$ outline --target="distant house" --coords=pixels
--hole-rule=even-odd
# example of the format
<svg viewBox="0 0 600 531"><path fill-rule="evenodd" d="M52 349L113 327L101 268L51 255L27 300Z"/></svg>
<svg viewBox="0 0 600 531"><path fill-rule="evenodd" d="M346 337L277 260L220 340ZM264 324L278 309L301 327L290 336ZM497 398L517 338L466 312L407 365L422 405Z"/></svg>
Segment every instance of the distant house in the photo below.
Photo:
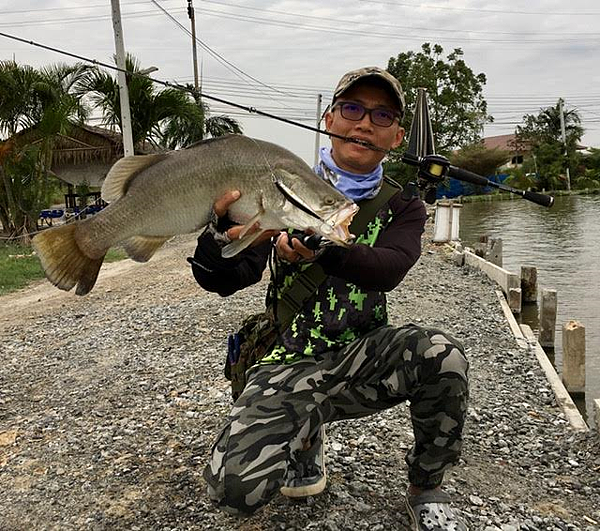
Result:
<svg viewBox="0 0 600 531"><path fill-rule="evenodd" d="M501 168L506 169L518 167L523 164L524 157L526 157L531 151L530 147L526 144L516 142L516 135L514 134L509 134L487 137L483 138L482 141L485 148L490 149L497 149L501 151L505 151L507 155L507 163Z"/></svg>

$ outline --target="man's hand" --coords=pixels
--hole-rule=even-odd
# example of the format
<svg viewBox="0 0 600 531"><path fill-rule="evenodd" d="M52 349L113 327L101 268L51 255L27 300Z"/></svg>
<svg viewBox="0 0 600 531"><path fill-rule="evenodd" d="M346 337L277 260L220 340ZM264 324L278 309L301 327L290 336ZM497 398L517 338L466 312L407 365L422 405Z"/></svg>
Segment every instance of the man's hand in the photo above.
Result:
<svg viewBox="0 0 600 531"><path fill-rule="evenodd" d="M316 257L316 253L302 244L298 238L291 238L287 232L281 232L276 242L276 250L279 257L291 263L294 263L302 261L312 261Z"/></svg>
<svg viewBox="0 0 600 531"><path fill-rule="evenodd" d="M241 194L239 190L233 190L226 193L214 202L213 210L217 217L220 218L224 217L232 204L240 198ZM239 239L241 231L245 229L245 225L234 225L223 232L224 240L232 241L238 239ZM273 237L280 233L278 230L267 230L250 245L252 246L256 246ZM260 230L259 223L256 223L246 231L245 235L252 234L259 230Z"/></svg>

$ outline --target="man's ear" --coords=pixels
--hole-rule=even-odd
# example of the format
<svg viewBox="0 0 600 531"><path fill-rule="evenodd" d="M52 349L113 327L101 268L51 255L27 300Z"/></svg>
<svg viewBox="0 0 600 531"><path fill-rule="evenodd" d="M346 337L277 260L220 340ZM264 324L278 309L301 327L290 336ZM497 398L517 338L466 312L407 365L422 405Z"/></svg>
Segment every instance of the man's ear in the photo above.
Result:
<svg viewBox="0 0 600 531"><path fill-rule="evenodd" d="M405 129L401 127L399 127L394 140L391 147L393 149L397 148L401 144L405 134Z"/></svg>
<svg viewBox="0 0 600 531"><path fill-rule="evenodd" d="M333 121L333 113L329 112L326 112L325 115L325 126L326 130L329 130Z"/></svg>

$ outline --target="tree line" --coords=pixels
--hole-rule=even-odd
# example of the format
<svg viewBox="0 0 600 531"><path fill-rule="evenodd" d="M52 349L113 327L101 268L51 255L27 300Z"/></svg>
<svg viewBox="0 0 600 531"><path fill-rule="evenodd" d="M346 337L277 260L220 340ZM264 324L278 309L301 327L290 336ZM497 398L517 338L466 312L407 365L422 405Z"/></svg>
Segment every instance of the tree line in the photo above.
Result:
<svg viewBox="0 0 600 531"><path fill-rule="evenodd" d="M73 126L86 123L94 110L102 114L102 125L121 131L119 88L115 77L95 66L77 63L73 65L57 64L38 69L11 61L0 61L0 219L5 233L11 237L26 235L36 230L40 210L48 207L52 190L52 155L60 135L66 135ZM506 151L485 149L481 141L483 125L492 121L483 92L487 77L482 73L475 74L465 61L463 52L459 47L445 55L441 45L424 43L419 52L407 51L389 59L387 70L401 81L406 93L407 109L404 125L409 131L418 87L427 90L436 151L448 157L454 164L487 177L508 161ZM578 148L584 132L577 110L564 110L566 144L562 140L559 100L556 105L525 116L515 130L514 149L529 153L521 167L511 170L510 184L523 189L556 190L567 188L566 169L570 169L572 188L600 188L600 149L591 149L584 156ZM128 54L126 64L134 146L136 150L147 144L166 149L182 148L207 137L242 132L239 123L227 116L210 116L209 108L191 85L187 92L172 88L157 90L151 79L144 75L139 62ZM415 169L399 162L406 145L406 140L385 164L387 173L404 184L414 178Z"/></svg>
<svg viewBox="0 0 600 531"><path fill-rule="evenodd" d="M409 51L389 59L387 70L400 80L405 90L407 103L406 128L410 131L417 92L419 87L426 88L428 98L436 151L448 157L453 164L487 177L491 176L508 161L507 152L497 149L487 149L483 146L481 134L485 123L493 123L494 119L490 114L482 92L487 80L484 73L476 73L465 63L463 49L457 48L445 55L443 47L436 44L424 43L419 52ZM575 189L600 188L600 149L591 148L584 154L579 147L584 132L579 114L573 109L564 109L566 147L562 140L560 113L560 100L554 106L540 109L539 114L525 114L520 125L515 127L514 152L526 153L521 166L506 171L510 174L508 183L518 188L549 191L567 189L566 173L569 167L571 178L571 187ZM400 157L408 145L406 139L395 155L386 164L386 170L404 184L414 178L415 169L400 162Z"/></svg>
<svg viewBox="0 0 600 531"><path fill-rule="evenodd" d="M67 135L74 126L85 124L95 110L101 113L103 125L120 132L121 121L119 87L116 78L96 66L79 63L73 65L57 64L38 69L11 61L0 61L0 219L4 233L9 237L24 237L36 231L40 210L48 207L53 190L52 160L57 141L61 135ZM142 74L141 66L135 57L128 55L126 59L127 81L129 93L132 135L136 153L146 144L166 149L182 148L210 136L214 137L230 133L241 133L241 128L237 121L227 116L210 116L209 109L191 85L188 92L172 88L157 90L151 80Z"/></svg>

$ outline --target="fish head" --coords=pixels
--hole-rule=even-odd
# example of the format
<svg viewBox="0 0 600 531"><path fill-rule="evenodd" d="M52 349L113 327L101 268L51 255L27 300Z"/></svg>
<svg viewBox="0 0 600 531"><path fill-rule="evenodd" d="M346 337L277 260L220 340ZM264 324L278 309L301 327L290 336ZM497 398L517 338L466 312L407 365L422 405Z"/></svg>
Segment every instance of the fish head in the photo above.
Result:
<svg viewBox="0 0 600 531"><path fill-rule="evenodd" d="M279 214L282 222L288 227L303 230L310 230L341 246L348 246L352 241L354 237L348 229L352 220L359 207L330 184L319 177L307 167L307 171L297 172L291 172L286 169L278 168L274 170L273 175L275 184L283 200Z"/></svg>

